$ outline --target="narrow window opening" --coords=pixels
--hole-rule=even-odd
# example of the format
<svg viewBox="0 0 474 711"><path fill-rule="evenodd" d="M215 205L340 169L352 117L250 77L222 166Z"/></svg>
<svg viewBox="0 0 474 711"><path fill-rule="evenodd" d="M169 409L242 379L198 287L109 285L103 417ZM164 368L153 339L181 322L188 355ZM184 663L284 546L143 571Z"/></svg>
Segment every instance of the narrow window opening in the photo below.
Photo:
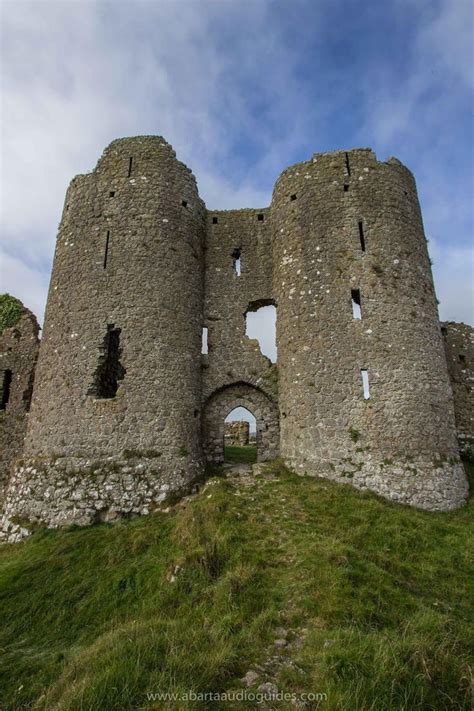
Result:
<svg viewBox="0 0 474 711"><path fill-rule="evenodd" d="M359 289L352 289L351 292L352 304L353 318L358 320L362 319L361 306L361 298Z"/></svg>
<svg viewBox="0 0 474 711"><path fill-rule="evenodd" d="M361 248L364 253L366 248L365 243L365 239L363 225L362 221L358 221L358 225L360 242Z"/></svg>
<svg viewBox="0 0 474 711"><path fill-rule="evenodd" d="M115 196L115 191L111 191L110 190L109 195L111 198Z"/></svg>
<svg viewBox="0 0 474 711"><path fill-rule="evenodd" d="M344 192L348 192L349 190L349 186L348 184L344 184Z"/></svg>
<svg viewBox="0 0 474 711"><path fill-rule="evenodd" d="M463 354L459 354L459 360L461 363L465 363L466 359L465 355Z"/></svg>
<svg viewBox="0 0 474 711"><path fill-rule="evenodd" d="M26 411L29 412L30 410L31 403L33 390L35 371L36 370L32 369L29 375L27 388L25 390L23 394L23 402L25 406Z"/></svg>
<svg viewBox="0 0 474 711"><path fill-rule="evenodd" d="M69 209L69 204L70 203L66 204L66 213Z"/></svg>
<svg viewBox="0 0 474 711"><path fill-rule="evenodd" d="M199 410L197 409L195 409L194 412L194 418L197 418L199 414Z"/></svg>
<svg viewBox="0 0 474 711"><path fill-rule="evenodd" d="M291 202L292 201L295 201L297 199L297 195L296 194L292 194L290 197Z"/></svg>
<svg viewBox="0 0 474 711"><path fill-rule="evenodd" d="M208 329L207 327L203 327L202 332L202 346L201 353L204 354L208 354Z"/></svg>
<svg viewBox="0 0 474 711"><path fill-rule="evenodd" d="M130 177L132 173L133 162L133 158L131 156L129 159L128 173L128 177Z"/></svg>
<svg viewBox="0 0 474 711"><path fill-rule="evenodd" d="M441 327L441 332L443 335L447 335L447 329L445 327Z"/></svg>
<svg viewBox="0 0 474 711"><path fill-rule="evenodd" d="M268 358L274 364L277 360L276 335L276 318L277 316L275 304L270 300L263 300L261 301L251 302L245 315L246 323L246 334L248 338L257 340L262 354Z"/></svg>
<svg viewBox="0 0 474 711"><path fill-rule="evenodd" d="M366 399L366 400L370 398L370 392L369 383L368 370L366 369L361 369L361 374L363 386L364 399Z"/></svg>
<svg viewBox="0 0 474 711"><path fill-rule="evenodd" d="M104 256L103 268L106 269L107 265L108 256L109 248L110 235L110 231L107 231L105 247Z"/></svg>
<svg viewBox="0 0 474 711"><path fill-rule="evenodd" d="M232 254L233 262L233 267L236 275L239 276L241 275L241 249L238 248L234 249L234 250Z"/></svg>
<svg viewBox="0 0 474 711"><path fill-rule="evenodd" d="M217 224L218 222L218 218L214 216L212 219L212 224Z"/></svg>
<svg viewBox="0 0 474 711"><path fill-rule="evenodd" d="M186 208L188 204L189 203L185 200L182 200L181 203L182 206Z"/></svg>
<svg viewBox="0 0 474 711"><path fill-rule="evenodd" d="M262 214L258 214L257 217L258 221L262 221L263 223L264 219L264 215Z"/></svg>
<svg viewBox="0 0 474 711"><path fill-rule="evenodd" d="M120 346L120 338L121 328L115 328L114 324L107 325L107 332L105 336L99 357L99 361L89 393L97 398L104 399L115 397L118 389L118 381L123 379L126 373L125 369L120 362L120 357L122 352Z"/></svg>
<svg viewBox="0 0 474 711"><path fill-rule="evenodd" d="M10 393L12 380L12 372L10 369L6 369L3 374L2 383L2 387L0 405L0 409L4 410L9 401L10 397Z"/></svg>
<svg viewBox="0 0 474 711"><path fill-rule="evenodd" d="M345 152L345 164L348 177L349 176L351 175L350 165L349 156L348 152Z"/></svg>

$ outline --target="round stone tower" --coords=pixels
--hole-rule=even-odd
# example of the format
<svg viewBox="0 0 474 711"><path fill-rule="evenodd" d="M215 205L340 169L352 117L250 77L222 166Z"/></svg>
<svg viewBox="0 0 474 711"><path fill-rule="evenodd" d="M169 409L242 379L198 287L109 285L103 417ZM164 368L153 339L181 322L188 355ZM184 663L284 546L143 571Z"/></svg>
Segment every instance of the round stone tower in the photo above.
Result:
<svg viewBox="0 0 474 711"><path fill-rule="evenodd" d="M277 332L281 445L281 454L298 472L322 475L374 490L390 498L430 509L448 509L461 505L467 494L466 481L458 453L451 392L444 355L430 265L414 180L410 172L395 158L380 164L370 149L315 155L312 160L286 169L276 183L272 203L274 294L278 304Z"/></svg>
<svg viewBox="0 0 474 711"><path fill-rule="evenodd" d="M164 497L168 488L177 489L195 476L202 467L200 432L200 384L205 209L190 170L177 160L171 147L161 136L118 139L109 145L92 173L74 178L67 192L58 238L52 275L25 450L26 465L38 472L37 480L29 474L30 497L21 508L31 519L36 513L53 525L67 521L87 522L90 517L113 518L117 513L144 512ZM57 506L44 507L45 488L62 502ZM41 471L43 466L48 468L47 482Z"/></svg>

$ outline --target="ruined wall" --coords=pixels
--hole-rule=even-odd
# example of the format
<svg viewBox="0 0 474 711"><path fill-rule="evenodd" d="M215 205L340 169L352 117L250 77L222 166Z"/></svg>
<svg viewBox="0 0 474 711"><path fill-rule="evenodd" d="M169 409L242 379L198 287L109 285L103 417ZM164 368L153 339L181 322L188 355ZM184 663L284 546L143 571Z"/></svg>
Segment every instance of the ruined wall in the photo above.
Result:
<svg viewBox="0 0 474 711"><path fill-rule="evenodd" d="M208 353L202 356L203 380L203 445L206 458L214 462L223 461L223 443L224 419L229 412L242 403L242 392L248 408L257 419L257 426L262 430L256 456L261 460L277 456L279 439L278 418L272 415L268 433L263 433L264 423L261 418L263 412L277 412L278 390L277 366L261 353L258 341L246 337L246 313L262 306L275 303L272 291L272 243L268 209L253 210L210 211L207 216L207 226L205 260L205 290L203 327L207 328ZM222 402L224 409L215 407Z"/></svg>
<svg viewBox="0 0 474 711"><path fill-rule="evenodd" d="M224 435L225 445L234 446L245 446L249 444L249 421L233 421L231 422L225 422L224 431Z"/></svg>
<svg viewBox="0 0 474 711"><path fill-rule="evenodd" d="M474 454L474 329L470 326L463 323L444 322L440 325L443 336L448 370L453 391L455 416L459 445L461 452Z"/></svg>
<svg viewBox="0 0 474 711"><path fill-rule="evenodd" d="M274 291L278 304L277 332L281 423L281 453L299 472L326 476L371 489L393 499L426 508L448 509L462 504L467 494L465 475L459 461L451 390L448 378L429 261L414 180L409 171L395 159L380 164L370 149L315 155L312 160L287 169L277 181L272 200ZM362 319L353 318L351 296L361 301ZM370 398L365 400L362 377L369 375Z"/></svg>
<svg viewBox="0 0 474 711"><path fill-rule="evenodd" d="M61 220L25 448L25 462L17 467L9 483L0 537L18 538L26 533L11 522L14 516L52 526L110 519L117 515L148 512L171 491L187 485L203 470L204 460L223 461L224 419L234 407L244 406L257 418L257 454L260 461L282 454L299 473L330 477L418 507L443 510L462 505L468 490L458 453L453 404L421 216L413 176L395 158L381 164L369 149L322 154L285 170L276 183L271 206L260 210L205 211L192 172L176 160L173 149L159 136L116 140L107 148L93 173L76 177L69 187ZM261 354L258 343L245 335L245 313L271 303L277 306L278 367ZM208 329L208 354L200 353L203 328ZM363 377L369 376L370 398L364 397ZM354 318L353 303L361 309L362 319Z"/></svg>
<svg viewBox="0 0 474 711"><path fill-rule="evenodd" d="M4 330L0 335L0 507L3 501L5 489L10 476L11 464L22 456L33 385L35 368L39 345L39 327L35 316L21 304L21 315L14 325Z"/></svg>
<svg viewBox="0 0 474 711"><path fill-rule="evenodd" d="M192 172L176 159L173 149L160 136L115 140L106 150L92 173L75 177L68 190L58 236L25 451L26 469L16 476L30 491L26 498L21 484L13 485L5 510L52 525L93 520L97 512L143 513L169 489L181 486L202 470L199 412L201 401L201 374L200 370L205 212ZM105 344L109 331L119 331L119 353L115 354L116 396L104 397L97 391L98 369L107 359Z"/></svg>

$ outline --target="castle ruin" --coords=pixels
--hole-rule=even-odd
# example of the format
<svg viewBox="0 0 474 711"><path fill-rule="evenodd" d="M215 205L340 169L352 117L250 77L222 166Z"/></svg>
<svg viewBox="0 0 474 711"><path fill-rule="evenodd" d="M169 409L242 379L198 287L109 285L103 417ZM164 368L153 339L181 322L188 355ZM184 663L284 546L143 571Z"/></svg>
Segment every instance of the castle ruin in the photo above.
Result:
<svg viewBox="0 0 474 711"><path fill-rule="evenodd" d="M395 501L431 510L447 510L463 505L468 488L459 455L454 407L428 253L414 179L408 169L394 158L380 163L370 149L323 153L285 170L277 180L269 208L222 211L208 210L198 194L195 178L162 137L146 136L112 141L91 173L74 177L67 192L59 231L31 403L23 409L26 434L21 452L15 449L3 474L3 518L0 535L13 541L28 533L29 525L84 524L152 511L172 491L183 489L202 475L205 462L223 461L224 419L235 407L245 407L256 417L258 461L281 457L299 474L325 477L373 491ZM272 364L245 332L246 314L267 304L277 307L277 364ZM465 384L472 369L472 328L448 323L446 335L462 333L465 361L456 364L455 382ZM472 436L472 388L467 395L456 383L454 391L463 412L458 423L464 443ZM10 407L18 396L11 390L11 400L0 414L0 428L7 428ZM34 327L24 323L31 340L34 351ZM11 336L6 331L0 343L0 353ZM202 353L203 333L208 343L207 353Z"/></svg>

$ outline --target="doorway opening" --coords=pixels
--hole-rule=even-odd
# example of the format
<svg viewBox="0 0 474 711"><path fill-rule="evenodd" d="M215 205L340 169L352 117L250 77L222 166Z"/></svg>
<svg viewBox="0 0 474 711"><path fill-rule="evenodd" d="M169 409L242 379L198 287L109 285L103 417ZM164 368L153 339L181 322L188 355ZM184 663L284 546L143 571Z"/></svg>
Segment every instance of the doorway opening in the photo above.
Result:
<svg viewBox="0 0 474 711"><path fill-rule="evenodd" d="M257 460L257 425L255 416L247 408L241 407L235 407L226 417L224 423L224 461L238 463L255 463Z"/></svg>

